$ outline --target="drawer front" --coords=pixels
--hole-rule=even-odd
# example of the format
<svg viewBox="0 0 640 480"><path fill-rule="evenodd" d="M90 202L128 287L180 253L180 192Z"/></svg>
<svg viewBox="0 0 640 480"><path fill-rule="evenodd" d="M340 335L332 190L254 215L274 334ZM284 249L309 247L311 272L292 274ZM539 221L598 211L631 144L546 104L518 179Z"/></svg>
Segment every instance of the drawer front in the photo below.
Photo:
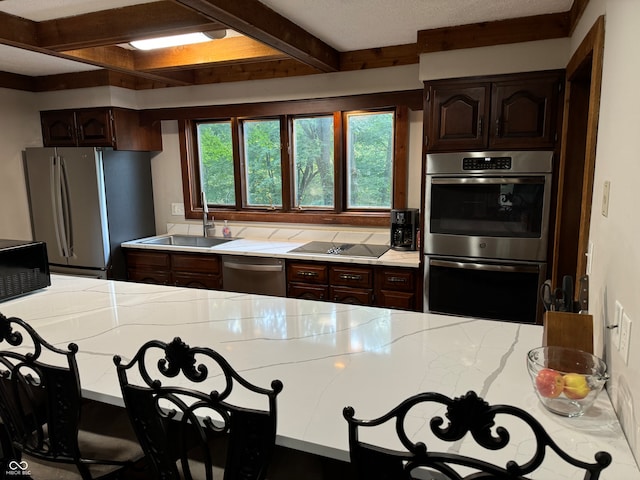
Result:
<svg viewBox="0 0 640 480"><path fill-rule="evenodd" d="M184 272L174 272L173 279L176 286L195 288L218 290L222 289L222 277L219 275L213 275Z"/></svg>
<svg viewBox="0 0 640 480"><path fill-rule="evenodd" d="M381 290L376 292L376 305L387 308L391 308L409 310L416 310L416 294L407 292L395 291Z"/></svg>
<svg viewBox="0 0 640 480"><path fill-rule="evenodd" d="M200 255L190 254L172 254L172 265L174 271L181 270L191 272L200 272L210 274L220 274L220 260L217 255L209 254Z"/></svg>
<svg viewBox="0 0 640 480"><path fill-rule="evenodd" d="M130 268L152 267L156 269L170 269L170 258L169 253L145 251L130 251L126 249L122 249L126 251L126 259L127 267Z"/></svg>
<svg viewBox="0 0 640 480"><path fill-rule="evenodd" d="M290 263L287 267L287 282L298 282L318 284L327 284L328 277L327 270L328 270L326 265L318 264L294 263Z"/></svg>
<svg viewBox="0 0 640 480"><path fill-rule="evenodd" d="M330 269L330 281L331 285L336 285L367 288L372 288L372 283L373 273L371 269L367 268L332 266Z"/></svg>
<svg viewBox="0 0 640 480"><path fill-rule="evenodd" d="M373 299L373 292L369 289L363 289L344 287L330 287L330 301L340 303L363 305L372 305Z"/></svg>
<svg viewBox="0 0 640 480"><path fill-rule="evenodd" d="M415 292L415 272L404 270L396 270L382 269L378 271L378 277L377 284L379 289L404 291L409 292Z"/></svg>
<svg viewBox="0 0 640 480"><path fill-rule="evenodd" d="M328 287L326 286L289 283L288 287L287 296L291 298L314 300L328 300Z"/></svg>
<svg viewBox="0 0 640 480"><path fill-rule="evenodd" d="M160 271L148 269L130 269L127 270L127 279L133 282L166 285L171 285L171 275L169 271Z"/></svg>

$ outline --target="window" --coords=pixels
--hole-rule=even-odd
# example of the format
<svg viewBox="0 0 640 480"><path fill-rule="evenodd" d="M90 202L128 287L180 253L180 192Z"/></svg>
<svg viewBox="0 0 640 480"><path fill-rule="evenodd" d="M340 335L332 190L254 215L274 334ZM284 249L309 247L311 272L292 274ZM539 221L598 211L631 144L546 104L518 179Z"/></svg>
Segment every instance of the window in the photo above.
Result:
<svg viewBox="0 0 640 480"><path fill-rule="evenodd" d="M200 181L202 189L206 193L207 203L215 205L233 206L235 202L235 188L232 135L231 121L222 121L196 124L197 150L199 154L201 176Z"/></svg>
<svg viewBox="0 0 640 480"><path fill-rule="evenodd" d="M180 138L186 218L202 218L201 190L205 192L210 213L217 219L382 226L388 225L390 209L406 207L408 119L407 103L417 104L419 91L329 99L193 108L193 114L199 120L189 120L187 114L181 114ZM404 102L390 106L399 99Z"/></svg>
<svg viewBox="0 0 640 480"><path fill-rule="evenodd" d="M393 112L375 113L355 113L346 115L347 145L347 207L368 209L373 208L390 208L391 204L393 160L394 153L393 142L394 135L393 126Z"/></svg>
<svg viewBox="0 0 640 480"><path fill-rule="evenodd" d="M245 205L249 207L282 207L282 180L280 122L276 120L250 120L242 122L244 169L244 184L247 192Z"/></svg>
<svg viewBox="0 0 640 480"><path fill-rule="evenodd" d="M294 207L299 208L335 208L334 137L334 127L333 116L317 116L319 117L293 118L293 168L295 177L294 188Z"/></svg>

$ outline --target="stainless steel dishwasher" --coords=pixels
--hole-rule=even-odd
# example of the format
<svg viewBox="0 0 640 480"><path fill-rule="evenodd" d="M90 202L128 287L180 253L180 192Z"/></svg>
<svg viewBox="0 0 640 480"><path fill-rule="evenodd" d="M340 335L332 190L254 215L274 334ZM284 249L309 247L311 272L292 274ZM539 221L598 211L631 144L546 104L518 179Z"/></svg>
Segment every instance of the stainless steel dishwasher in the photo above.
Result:
<svg viewBox="0 0 640 480"><path fill-rule="evenodd" d="M286 285L285 262L281 259L266 257L236 256L222 255L223 290L284 297L286 296Z"/></svg>

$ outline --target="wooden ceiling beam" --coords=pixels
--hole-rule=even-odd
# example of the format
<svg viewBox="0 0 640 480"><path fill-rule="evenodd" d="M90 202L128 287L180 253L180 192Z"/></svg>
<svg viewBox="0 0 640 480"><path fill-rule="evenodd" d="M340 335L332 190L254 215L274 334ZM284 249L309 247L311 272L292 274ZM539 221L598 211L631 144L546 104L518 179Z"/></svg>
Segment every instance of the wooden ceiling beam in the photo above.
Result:
<svg viewBox="0 0 640 480"><path fill-rule="evenodd" d="M419 63L419 57L415 43L409 44L351 51L340 53L340 59L341 71L358 70L372 68L378 68L414 64Z"/></svg>
<svg viewBox="0 0 640 480"><path fill-rule="evenodd" d="M0 43L8 45L17 46L26 44L33 45L37 45L38 41L37 32L37 22L26 19L2 12L0 12Z"/></svg>
<svg viewBox="0 0 640 480"><path fill-rule="evenodd" d="M119 44L141 39L203 31L226 29L225 25L208 19L188 9L169 1L157 2L95 12L81 15L37 22L38 45L44 48L60 51Z"/></svg>
<svg viewBox="0 0 640 480"><path fill-rule="evenodd" d="M57 54L66 58L100 67L117 72L143 77L150 80L162 82L175 86L185 86L193 84L192 75L186 73L184 76L171 74L167 75L150 72L145 72L136 70L133 52L119 47L111 46L113 47L99 47L58 52Z"/></svg>
<svg viewBox="0 0 640 480"><path fill-rule="evenodd" d="M189 67L208 66L212 64L221 65L237 63L253 63L288 58L283 53L247 37L231 37L200 44L190 45L147 51L139 51L133 52L136 70L169 70Z"/></svg>
<svg viewBox="0 0 640 480"><path fill-rule="evenodd" d="M291 57L324 72L334 72L339 70L339 52L291 21L266 6L257 0L173 0L178 3L212 20L218 21L243 34L282 52Z"/></svg>
<svg viewBox="0 0 640 480"><path fill-rule="evenodd" d="M570 17L568 12L557 13L481 23L419 31L417 45L419 53L425 53L516 43L547 39L568 37L570 27Z"/></svg>

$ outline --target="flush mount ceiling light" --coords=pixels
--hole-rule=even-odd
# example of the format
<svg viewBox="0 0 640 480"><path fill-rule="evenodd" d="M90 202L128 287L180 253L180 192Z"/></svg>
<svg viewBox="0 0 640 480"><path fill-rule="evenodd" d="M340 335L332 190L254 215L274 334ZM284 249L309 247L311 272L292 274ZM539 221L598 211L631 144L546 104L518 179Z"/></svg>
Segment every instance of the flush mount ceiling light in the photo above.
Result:
<svg viewBox="0 0 640 480"><path fill-rule="evenodd" d="M131 46L139 50L148 50L193 44L207 42L216 39L223 38L226 34L226 30L217 30L209 32L200 32L162 37L134 41L130 42Z"/></svg>

